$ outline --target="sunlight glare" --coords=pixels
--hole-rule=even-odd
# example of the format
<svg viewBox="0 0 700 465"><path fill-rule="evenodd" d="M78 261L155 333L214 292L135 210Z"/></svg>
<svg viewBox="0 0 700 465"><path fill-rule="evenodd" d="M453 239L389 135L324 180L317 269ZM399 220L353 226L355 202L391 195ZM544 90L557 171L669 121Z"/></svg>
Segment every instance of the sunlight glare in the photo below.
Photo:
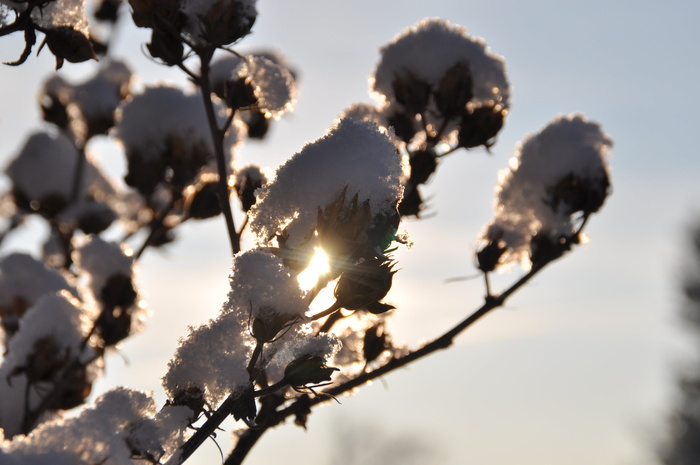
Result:
<svg viewBox="0 0 700 465"><path fill-rule="evenodd" d="M298 275L298 279L300 287L303 291L310 291L319 280L319 278L330 271L329 259L326 253L321 248L317 247L314 250L314 254L307 268Z"/></svg>

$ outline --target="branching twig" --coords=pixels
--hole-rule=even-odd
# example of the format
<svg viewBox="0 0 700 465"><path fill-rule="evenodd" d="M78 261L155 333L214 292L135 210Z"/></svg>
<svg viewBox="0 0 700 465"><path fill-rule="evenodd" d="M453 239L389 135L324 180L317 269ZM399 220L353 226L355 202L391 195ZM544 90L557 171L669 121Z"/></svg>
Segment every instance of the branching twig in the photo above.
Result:
<svg viewBox="0 0 700 465"><path fill-rule="evenodd" d="M452 345L456 337L489 312L504 305L507 298L527 283L553 259L533 268L516 282L498 296L487 296L482 306L465 319L436 339L418 349L398 358L393 358L381 367L371 371L361 373L356 377L324 392L328 396L317 396L311 399L304 399L306 409L325 402L395 370L442 349L446 349ZM301 400L297 400L290 405L271 416L267 423L257 430L243 436L226 461L224 465L240 465L248 453L266 430L276 426L289 417L296 415L300 408L297 404Z"/></svg>
<svg viewBox="0 0 700 465"><path fill-rule="evenodd" d="M433 341L409 353L397 358L393 358L377 369L363 372L354 378L328 390L324 391L323 395L304 399L306 409L325 402L395 370L442 349L450 347L456 337L489 312L504 305L506 299L528 282L548 264L557 258L535 265L523 276L498 296L487 296L483 305L465 319ZM277 426L287 418L299 412L298 398L285 408L268 416L265 423L253 430L249 430L240 440L226 461L224 465L237 465L241 463L255 444L267 429ZM201 428L181 447L180 452L173 463L179 465L189 458L192 454L235 408L238 396L231 394L220 406ZM280 388L284 380L268 388L252 393L257 397Z"/></svg>

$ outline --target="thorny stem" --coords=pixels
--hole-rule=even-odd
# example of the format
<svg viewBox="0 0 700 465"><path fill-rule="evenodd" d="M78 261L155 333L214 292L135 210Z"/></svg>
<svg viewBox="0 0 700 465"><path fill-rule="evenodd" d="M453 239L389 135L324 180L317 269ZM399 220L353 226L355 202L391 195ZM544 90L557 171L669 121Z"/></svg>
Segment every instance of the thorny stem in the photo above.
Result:
<svg viewBox="0 0 700 465"><path fill-rule="evenodd" d="M225 218L232 251L233 255L240 251L240 233L236 231L233 216L229 199L228 174L224 152L223 142L228 127L219 128L217 122L211 97L211 92L209 78L209 71L210 61L212 57L213 51L203 51L199 53L201 64L201 74L198 81L200 87L211 132L216 156L219 181L217 184L217 195L219 200L220 206Z"/></svg>

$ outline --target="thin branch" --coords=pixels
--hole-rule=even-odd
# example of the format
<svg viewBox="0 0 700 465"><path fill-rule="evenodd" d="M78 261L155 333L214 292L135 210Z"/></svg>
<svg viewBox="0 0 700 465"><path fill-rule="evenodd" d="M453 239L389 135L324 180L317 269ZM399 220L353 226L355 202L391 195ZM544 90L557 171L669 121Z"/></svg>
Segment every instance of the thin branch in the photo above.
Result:
<svg viewBox="0 0 700 465"><path fill-rule="evenodd" d="M436 339L416 350L398 358L393 358L383 366L371 371L361 373L355 378L323 392L325 395L303 400L306 404L303 408L309 408L325 402L395 370L442 349L450 347L457 336L489 312L503 305L507 298L528 282L550 262L547 262L533 268L505 291L498 296L487 296L482 306L465 319ZM248 453L266 430L276 426L289 417L296 415L300 408L298 400L270 417L269 421L253 434L244 436L245 441L239 441L243 450L238 450L238 444L234 449L224 465L240 465Z"/></svg>
<svg viewBox="0 0 700 465"><path fill-rule="evenodd" d="M200 85L200 80L201 80L200 76L198 76L192 71L184 65L185 64L181 62L176 65L185 73L185 74L189 76L192 82L197 85Z"/></svg>
<svg viewBox="0 0 700 465"><path fill-rule="evenodd" d="M268 387L252 392L234 393L230 394L211 416L207 420L181 447L179 455L175 455L168 465L178 465L183 463L214 433L225 419L235 411L242 397L250 395L254 397L260 397L272 394L276 391L288 385L288 383L285 378Z"/></svg>
<svg viewBox="0 0 700 465"><path fill-rule="evenodd" d="M73 182L71 192L70 201L73 203L77 201L80 194L85 169L86 161L86 156L84 147L77 147L77 143L76 146L78 157L76 162L75 171L73 177Z"/></svg>
<svg viewBox="0 0 700 465"><path fill-rule="evenodd" d="M164 227L163 221L174 207L175 201L171 200L169 204L161 211L156 213L154 211L154 216L149 225L150 231L144 242L135 254L134 259L139 260L149 245L151 245L152 241L158 233L162 232Z"/></svg>
<svg viewBox="0 0 700 465"><path fill-rule="evenodd" d="M313 320L317 320L330 315L338 310L343 307L339 304L337 300L330 306L330 307L316 314L309 317L308 316L308 320L312 321Z"/></svg>
<svg viewBox="0 0 700 465"><path fill-rule="evenodd" d="M234 255L240 251L240 234L236 230L229 198L230 194L228 183L228 171L224 153L224 147L223 143L227 127L219 128L211 97L211 92L209 78L209 70L210 62L213 52L200 52L201 68L201 75L199 79L199 83L212 136L216 156L219 179L217 190L220 206L225 218L229 236L232 251Z"/></svg>

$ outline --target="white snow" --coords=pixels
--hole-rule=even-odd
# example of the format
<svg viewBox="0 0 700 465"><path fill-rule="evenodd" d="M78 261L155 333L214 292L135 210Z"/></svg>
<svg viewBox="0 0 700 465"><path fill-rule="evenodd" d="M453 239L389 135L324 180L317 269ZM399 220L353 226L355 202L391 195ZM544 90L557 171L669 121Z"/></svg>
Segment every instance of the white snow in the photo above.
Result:
<svg viewBox="0 0 700 465"><path fill-rule="evenodd" d="M143 93L134 96L117 110L117 135L124 145L128 156L138 156L146 160L159 159L167 148L167 142L169 138L178 140L187 149L203 145L211 155L212 163L214 159L214 152L211 133L200 93L187 94L175 87L162 85L148 88ZM225 154L231 158L233 146L239 139L235 126L228 132L225 142ZM226 109L220 102L216 100L215 107L218 124L222 125L226 118Z"/></svg>
<svg viewBox="0 0 700 465"><path fill-rule="evenodd" d="M75 103L80 109L83 117L87 120L97 119L102 120L111 118L118 105L128 93L132 80L132 73L125 63L115 60L105 60L100 63L100 69L93 77L78 85L70 84L57 74L46 81L42 90L44 94L54 96L63 104Z"/></svg>
<svg viewBox="0 0 700 465"><path fill-rule="evenodd" d="M7 308L12 306L15 299L21 299L31 306L42 296L46 294L52 294L61 290L67 290L77 297L77 291L57 270L49 267L44 263L27 254L21 253L14 253L4 257L0 261L0 306Z"/></svg>
<svg viewBox="0 0 700 465"><path fill-rule="evenodd" d="M477 102L494 102L509 107L510 89L507 79L503 59L490 51L482 38L469 36L465 28L440 19L433 18L424 20L404 31L380 50L381 57L374 74L370 79L370 86L375 93L393 103L395 102L392 83L396 77L409 73L436 89L444 73L458 62L467 62L472 75L474 97Z"/></svg>
<svg viewBox="0 0 700 465"><path fill-rule="evenodd" d="M47 28L69 27L82 33L85 37L89 37L88 24L88 20L85 9L85 0L55 0L40 8L34 8L31 15L33 21L42 27Z"/></svg>
<svg viewBox="0 0 700 465"><path fill-rule="evenodd" d="M270 52L249 53L242 57L227 55L213 62L210 71L210 78L213 84L218 84L230 80L242 79L247 80L253 86L254 94L258 101L258 108L268 118L273 118L277 119L286 113L292 111L296 102L296 80L292 71L281 56Z"/></svg>
<svg viewBox="0 0 700 465"><path fill-rule="evenodd" d="M172 453L179 444L181 435L172 431L183 430L188 422L182 413L186 409L168 407L168 414L156 413L156 404L151 394L119 387L107 392L95 401L94 405L82 409L76 416L44 423L35 429L29 436L2 443L1 461L9 458L18 464L63 463L102 463L112 465L133 465L133 449L149 454L156 459L167 458L167 453Z"/></svg>
<svg viewBox="0 0 700 465"><path fill-rule="evenodd" d="M341 349L341 344L336 336L332 334L322 333L318 335L314 335L306 328L285 335L284 339L267 351L270 356L267 361L266 372L268 379L272 382L276 382L282 379L286 367L292 362L301 358L308 357L321 357L326 363Z"/></svg>
<svg viewBox="0 0 700 465"><path fill-rule="evenodd" d="M292 111L296 102L296 86L294 77L288 69L269 59L261 56L252 55L247 58L246 62L239 71L239 76L247 76L254 87L254 92L258 102L258 108L269 118L277 119L285 113Z"/></svg>
<svg viewBox="0 0 700 465"><path fill-rule="evenodd" d="M495 218L485 231L486 239L500 236L510 250L506 261L522 260L532 236L541 231L555 235L570 233L573 228L571 214L564 209L553 207L552 188L564 177L570 174L595 184L607 179L609 175L608 157L612 142L597 123L587 121L581 113L558 117L538 133L527 137L519 146L514 157L509 162L510 168L501 172L499 184L496 189L497 198Z"/></svg>
<svg viewBox="0 0 700 465"><path fill-rule="evenodd" d="M302 244L312 236L316 223L318 209L331 204L346 187L349 199L357 193L359 202L368 200L373 215L391 211L402 196L403 189L400 182L402 171L401 158L387 136L381 133L373 123L345 118L331 128L327 135L305 146L277 170L275 178L258 192L258 201L251 211L251 228L259 244L267 244L285 229L288 236L287 244L292 247Z"/></svg>
<svg viewBox="0 0 700 465"><path fill-rule="evenodd" d="M134 263L131 250L124 249L117 242L108 242L97 236L89 236L84 243L78 246L73 253L73 259L79 270L80 276L86 277L90 288L95 296L99 296L108 280L114 275L132 276Z"/></svg>
<svg viewBox="0 0 700 465"><path fill-rule="evenodd" d="M7 167L6 172L15 186L31 199L39 200L51 195L58 195L67 201L70 198L78 155L77 150L71 140L60 133L35 133L29 137L21 152Z"/></svg>
<svg viewBox="0 0 700 465"><path fill-rule="evenodd" d="M18 331L9 342L8 351L0 368L0 397L3 401L0 405L0 428L4 428L6 437L19 433L24 414L25 394L30 394L29 408L35 408L39 400L33 390L26 390L27 377L23 373L24 368L30 366L30 359L34 360L34 366L47 372L63 367L77 356L83 357L88 349L82 349L82 342L87 334L90 323L88 316L79 301L70 295L69 291L60 291L60 293L43 295L21 318Z"/></svg>
<svg viewBox="0 0 700 465"><path fill-rule="evenodd" d="M283 263L281 258L257 248L237 254L234 258L230 280L230 290L228 299L222 311L226 313L233 312L243 316L249 315L253 318L258 317L262 309L274 309L274 312L291 318L303 316L308 308L297 279Z"/></svg>
<svg viewBox="0 0 700 465"><path fill-rule="evenodd" d="M246 368L252 352L253 340L248 331L247 320L237 313L228 312L202 326L189 329L189 334L181 340L178 348L168 365L168 370L163 379L163 386L171 399L175 398L178 392L192 388L199 388L204 392L205 398L211 405L218 405L228 394L249 386L249 376Z"/></svg>
<svg viewBox="0 0 700 465"><path fill-rule="evenodd" d="M31 200L41 201L52 195L59 197L68 202L71 198L76 167L79 154L75 146L71 140L60 132L50 133L43 132L31 135L27 140L21 151L10 163L6 169L7 174L15 187ZM88 196L102 200L115 201L117 194L115 189L105 177L90 156L86 154L87 158L82 176L78 199Z"/></svg>

